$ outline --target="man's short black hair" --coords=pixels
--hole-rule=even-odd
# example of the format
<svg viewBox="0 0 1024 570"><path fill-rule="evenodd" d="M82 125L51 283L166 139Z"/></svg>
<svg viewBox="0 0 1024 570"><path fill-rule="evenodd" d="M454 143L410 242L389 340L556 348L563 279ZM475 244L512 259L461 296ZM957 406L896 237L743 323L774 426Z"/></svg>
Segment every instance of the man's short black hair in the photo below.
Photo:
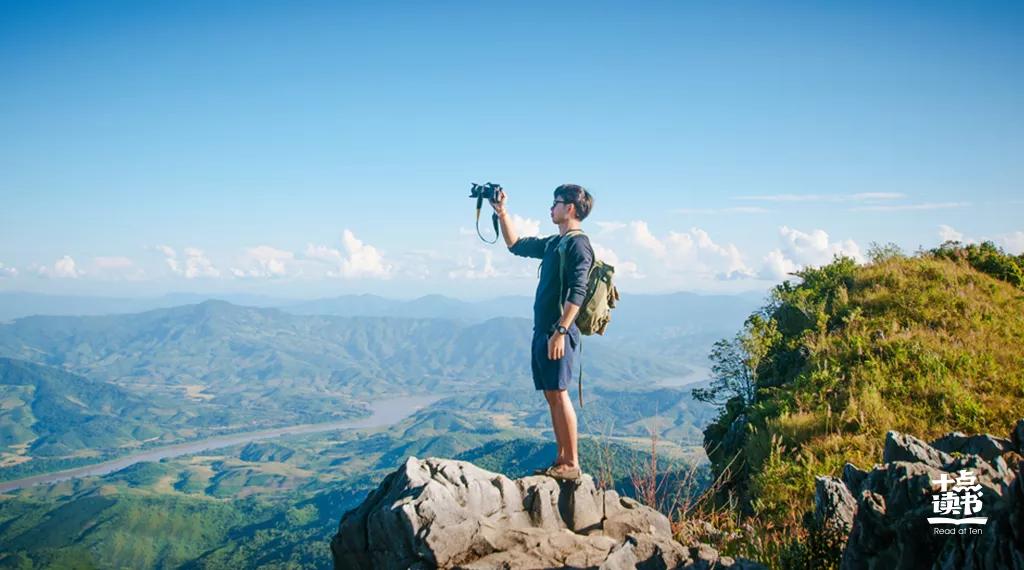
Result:
<svg viewBox="0 0 1024 570"><path fill-rule="evenodd" d="M565 201L574 204L577 219L582 221L588 216L592 209L593 205L593 197L586 189L581 186L573 184L564 184L557 187L554 191L554 197Z"/></svg>

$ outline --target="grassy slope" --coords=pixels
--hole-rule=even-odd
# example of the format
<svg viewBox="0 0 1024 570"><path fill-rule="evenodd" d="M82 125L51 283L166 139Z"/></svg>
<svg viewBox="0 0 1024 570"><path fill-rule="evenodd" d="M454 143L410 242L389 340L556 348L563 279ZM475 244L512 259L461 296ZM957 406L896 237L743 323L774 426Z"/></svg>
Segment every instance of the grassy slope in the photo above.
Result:
<svg viewBox="0 0 1024 570"><path fill-rule="evenodd" d="M846 461L864 467L880 462L885 431L900 430L927 439L950 431L985 432L1005 436L1024 410L1024 290L972 268L970 263L929 255L913 257L891 256L859 268L844 260L805 274L803 284L779 288L776 301L745 334L765 348L756 370L758 394L752 406L734 406L706 431L709 445L721 445L712 459L721 470L731 456L738 455L738 488L754 512L783 524L797 522L803 511L811 508L815 474L837 474ZM743 414L748 419L745 438L726 438L727 427Z"/></svg>

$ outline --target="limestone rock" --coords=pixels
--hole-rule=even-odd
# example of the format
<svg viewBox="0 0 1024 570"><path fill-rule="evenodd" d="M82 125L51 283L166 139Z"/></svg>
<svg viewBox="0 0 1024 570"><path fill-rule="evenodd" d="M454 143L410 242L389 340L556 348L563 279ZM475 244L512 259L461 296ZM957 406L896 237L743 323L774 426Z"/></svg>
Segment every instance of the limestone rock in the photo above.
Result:
<svg viewBox="0 0 1024 570"><path fill-rule="evenodd" d="M597 490L591 477L585 475L577 482L561 482L546 476L532 476L514 480L479 468L469 462L432 458L421 460L411 456L403 466L389 475L357 508L344 515L331 545L336 569L391 569L462 568L466 569L519 568L584 568L613 570L639 568L762 568L758 565L721 556L707 544L688 548L673 540L668 519L660 513L616 492Z"/></svg>
<svg viewBox="0 0 1024 570"><path fill-rule="evenodd" d="M986 461L992 461L1014 448L1011 439L994 437L988 434L971 436L958 432L952 432L933 441L930 445L934 448L949 454L956 453L977 455Z"/></svg>
<svg viewBox="0 0 1024 570"><path fill-rule="evenodd" d="M921 568L1024 569L1024 462L1017 460L1024 429L1023 419L1008 438L950 433L929 444L908 435L890 431L885 438L884 465L876 465L870 472L848 465L844 466L841 483L854 501L852 523L842 559L842 568L890 570L896 568ZM961 534L938 534L927 519L935 516L933 498L938 489L932 482L946 473L954 480L962 469L973 471L981 491L982 508L979 514L989 519L980 531ZM833 477L818 478L816 490L816 516L820 521L841 524L850 505ZM959 527L946 524L937 527L958 531Z"/></svg>
<svg viewBox="0 0 1024 570"><path fill-rule="evenodd" d="M889 431L886 435L886 439L883 451L883 463L902 461L906 462L923 463L939 469L953 460L952 456L933 447L921 440L909 435L893 431Z"/></svg>
<svg viewBox="0 0 1024 570"><path fill-rule="evenodd" d="M832 529L845 535L852 529L854 517L857 509L857 503L846 485L841 481L833 477L817 477L816 480L814 517L820 527Z"/></svg>

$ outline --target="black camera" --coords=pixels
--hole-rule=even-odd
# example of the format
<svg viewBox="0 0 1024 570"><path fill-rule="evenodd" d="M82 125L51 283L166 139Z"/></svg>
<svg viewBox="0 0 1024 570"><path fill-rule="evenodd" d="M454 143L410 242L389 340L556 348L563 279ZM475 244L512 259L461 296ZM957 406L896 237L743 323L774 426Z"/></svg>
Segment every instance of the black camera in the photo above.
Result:
<svg viewBox="0 0 1024 570"><path fill-rule="evenodd" d="M480 184L472 183L471 193L470 198L476 198L479 200L493 200L495 197L498 191L502 190L501 185L489 182L485 184Z"/></svg>

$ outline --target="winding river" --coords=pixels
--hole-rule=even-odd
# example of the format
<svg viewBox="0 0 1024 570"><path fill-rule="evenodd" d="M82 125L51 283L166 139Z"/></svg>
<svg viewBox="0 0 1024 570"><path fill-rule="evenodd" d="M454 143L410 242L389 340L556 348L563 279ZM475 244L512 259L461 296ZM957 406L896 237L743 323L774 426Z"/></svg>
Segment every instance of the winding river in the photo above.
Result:
<svg viewBox="0 0 1024 570"><path fill-rule="evenodd" d="M328 423L308 424L239 433L155 448L109 461L72 469L8 481L0 483L0 494L30 486L48 484L76 478L105 475L125 468L136 463L157 461L164 459L261 440L271 439L288 435L307 434L344 429L377 428L393 424L444 397L440 395L424 396L405 396L385 399L370 403L372 413L370 417Z"/></svg>

